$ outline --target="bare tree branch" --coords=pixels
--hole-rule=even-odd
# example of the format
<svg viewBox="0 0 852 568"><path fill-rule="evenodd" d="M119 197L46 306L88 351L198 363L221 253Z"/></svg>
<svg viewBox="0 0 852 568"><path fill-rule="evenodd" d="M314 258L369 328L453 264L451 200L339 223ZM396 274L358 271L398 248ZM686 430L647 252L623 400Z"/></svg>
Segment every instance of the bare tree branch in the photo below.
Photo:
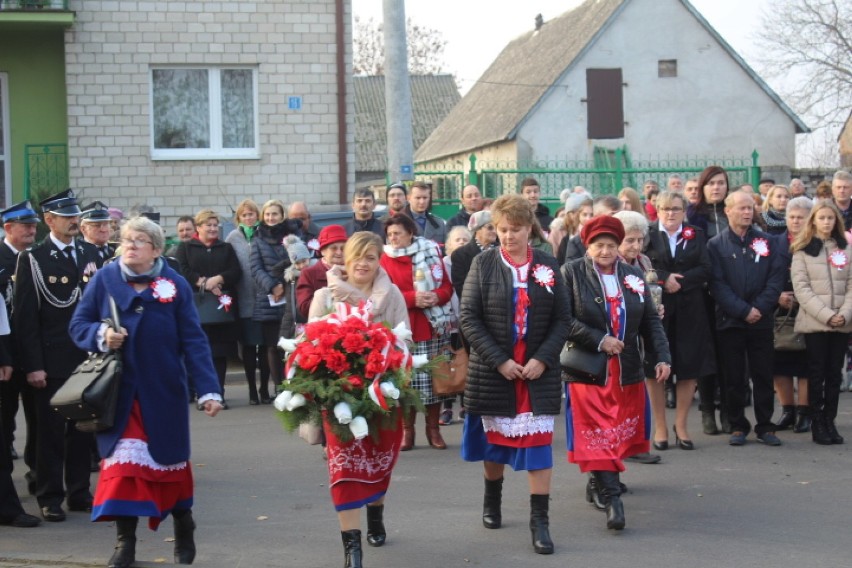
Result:
<svg viewBox="0 0 852 568"><path fill-rule="evenodd" d="M415 24L409 18L406 23L406 31L408 46L408 64L410 74L437 74L445 72L444 52L447 42L439 30ZM383 23L372 18L364 21L355 15L354 22L353 45L353 70L356 75L384 75L384 66Z"/></svg>

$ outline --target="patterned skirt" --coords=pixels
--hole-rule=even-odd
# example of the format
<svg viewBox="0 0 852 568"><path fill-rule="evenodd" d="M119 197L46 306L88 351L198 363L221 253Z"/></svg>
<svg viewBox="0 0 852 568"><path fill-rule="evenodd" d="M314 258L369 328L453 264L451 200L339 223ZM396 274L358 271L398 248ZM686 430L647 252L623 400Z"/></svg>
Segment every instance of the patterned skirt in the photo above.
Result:
<svg viewBox="0 0 852 568"><path fill-rule="evenodd" d="M623 386L610 377L605 387L578 383L566 383L566 409L567 457L569 462L578 464L581 472L598 471L624 472L623 457L649 451L650 413L644 382Z"/></svg>
<svg viewBox="0 0 852 568"><path fill-rule="evenodd" d="M419 391L423 404L428 405L438 403L450 399L454 399L456 396L434 396L432 389L432 379L429 371L419 371L415 370L413 374L412 386ZM450 338L447 336L424 341L415 342L410 354L415 355L426 355L430 361L435 357L446 352L450 344Z"/></svg>
<svg viewBox="0 0 852 568"><path fill-rule="evenodd" d="M327 446L328 457L327 464L329 475L331 496L336 511L355 509L376 501L384 496L389 486L392 472L400 451L403 431L401 413L396 420L396 429L380 429L377 441L369 435L363 439L342 442L333 432L325 419L323 423Z"/></svg>
<svg viewBox="0 0 852 568"><path fill-rule="evenodd" d="M134 401L129 422L111 456L102 460L99 479L95 493L92 511L92 521L110 521L119 516L149 517L149 528L154 531L171 511L190 509L193 504L193 480L190 462L167 465L157 464L150 454L138 401Z"/></svg>

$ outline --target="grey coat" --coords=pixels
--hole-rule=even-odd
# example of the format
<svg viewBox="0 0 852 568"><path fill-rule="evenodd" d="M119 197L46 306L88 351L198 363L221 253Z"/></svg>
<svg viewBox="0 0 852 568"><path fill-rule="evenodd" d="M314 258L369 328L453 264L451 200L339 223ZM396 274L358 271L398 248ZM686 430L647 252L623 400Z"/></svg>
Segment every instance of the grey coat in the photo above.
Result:
<svg viewBox="0 0 852 568"><path fill-rule="evenodd" d="M251 245L241 230L237 228L226 237L225 241L233 247L242 270L242 275L236 286L237 296L239 300L238 305L238 314L239 318L251 318L253 314L255 301L255 285L254 280L251 276L251 264L250 259L251 249Z"/></svg>

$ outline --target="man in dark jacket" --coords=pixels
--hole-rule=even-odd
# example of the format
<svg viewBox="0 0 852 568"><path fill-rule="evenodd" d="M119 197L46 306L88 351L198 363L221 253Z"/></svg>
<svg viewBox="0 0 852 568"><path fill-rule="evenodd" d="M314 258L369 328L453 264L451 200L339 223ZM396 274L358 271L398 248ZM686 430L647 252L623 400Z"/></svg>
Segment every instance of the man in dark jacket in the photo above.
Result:
<svg viewBox="0 0 852 568"><path fill-rule="evenodd" d="M17 455L12 444L16 427L16 417L20 401L23 407L26 421L26 440L24 452L24 460L29 470L25 475L28 483L29 494L34 494L36 489L35 481L37 425L35 408L34 389L27 383L26 376L20 363L18 350L15 343L15 330L13 326L10 334L2 337L7 352L12 359L13 371L7 381L0 380L0 408L2 412L0 427L9 446L0 446L0 453L4 453L8 448L11 458L16 459ZM0 248L0 291L4 296L9 322L12 318L14 295L14 279L19 253L30 248L35 240L38 218L29 201L23 201L1 212L5 237Z"/></svg>
<svg viewBox="0 0 852 568"><path fill-rule="evenodd" d="M44 520L51 522L62 522L67 517L61 505L65 498L71 511L91 511L89 447L91 435L78 431L73 422L67 421L51 408L50 399L66 381L78 364L88 356L73 343L68 332L68 326L85 284L96 270L96 250L74 240L79 233L80 209L73 190L67 190L40 202L44 219L50 230L48 236L30 250L21 252L16 273L12 326L16 333L20 359L27 381L35 390L35 403L39 434L37 440L36 495Z"/></svg>
<svg viewBox="0 0 852 568"><path fill-rule="evenodd" d="M418 228L418 235L438 243L442 248L446 240L447 230L445 221L431 213L432 190L430 186L423 182L414 182L410 188L408 195L408 204L402 212L414 220Z"/></svg>
<svg viewBox="0 0 852 568"><path fill-rule="evenodd" d="M482 209L482 200L480 190L474 185L467 185L462 189L460 197L462 207L459 212L448 220L446 224L448 233L454 226L467 226L472 215Z"/></svg>
<svg viewBox="0 0 852 568"><path fill-rule="evenodd" d="M381 237L383 243L385 240L385 234L382 223L374 214L376 204L374 195L371 189L367 188L355 189L352 203L353 217L343 225L347 236L352 236L353 233L359 231L370 231Z"/></svg>
<svg viewBox="0 0 852 568"><path fill-rule="evenodd" d="M729 443L736 446L743 445L751 426L744 413L747 398L749 374L752 380L755 421L755 432L758 440L768 445L777 446L782 442L775 436L775 427L771 420L774 404L772 370L774 347L773 314L784 283L784 269L780 254L770 236L753 228L754 198L746 192L735 191L725 199L725 210L730 226L708 242L708 250L712 265L711 291L716 303L716 324L720 354L726 381L727 411L733 430Z"/></svg>
<svg viewBox="0 0 852 568"><path fill-rule="evenodd" d="M550 225L553 219L548 208L544 205L540 203L541 191L541 187L535 178L526 178L522 181L521 188L521 193L530 203L533 208L536 217L542 230L546 234L550 229Z"/></svg>

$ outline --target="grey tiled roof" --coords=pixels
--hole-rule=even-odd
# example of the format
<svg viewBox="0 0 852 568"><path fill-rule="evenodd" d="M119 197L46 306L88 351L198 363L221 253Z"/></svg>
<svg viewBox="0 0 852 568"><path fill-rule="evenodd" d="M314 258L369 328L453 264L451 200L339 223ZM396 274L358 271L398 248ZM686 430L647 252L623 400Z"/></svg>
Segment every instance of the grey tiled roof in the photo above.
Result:
<svg viewBox="0 0 852 568"><path fill-rule="evenodd" d="M355 105L356 116L355 121L356 171L384 171L387 167L385 103L385 82L383 76L355 76L354 81ZM450 75L410 75L413 122L413 145L416 150L437 125L442 121L461 98L454 78Z"/></svg>
<svg viewBox="0 0 852 568"><path fill-rule="evenodd" d="M579 7L545 23L539 31L531 30L510 42L445 120L418 149L415 156L416 161L425 161L474 149L511 138L513 131L566 69L592 41L624 0L588 0Z"/></svg>

